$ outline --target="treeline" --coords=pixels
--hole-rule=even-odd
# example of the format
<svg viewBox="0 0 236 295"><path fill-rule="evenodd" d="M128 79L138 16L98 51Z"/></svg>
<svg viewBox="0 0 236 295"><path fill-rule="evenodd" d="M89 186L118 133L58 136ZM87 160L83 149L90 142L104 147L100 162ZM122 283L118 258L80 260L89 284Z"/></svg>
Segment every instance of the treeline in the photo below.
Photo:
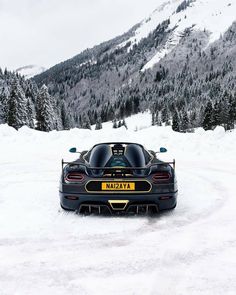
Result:
<svg viewBox="0 0 236 295"><path fill-rule="evenodd" d="M165 108L156 112L152 112L152 125L157 125L162 126L163 124L168 125L172 125L172 130L179 132L192 132L194 128L198 127L202 127L206 130L213 130L217 126L223 126L226 130L230 130L235 128L236 118L236 92L233 97L233 95L225 91L224 96L219 100L215 102L210 100L208 100L206 105L202 105L201 109L187 111L186 109L177 109L177 107L173 105L173 108Z"/></svg>
<svg viewBox="0 0 236 295"><path fill-rule="evenodd" d="M2 124L6 123L16 129L18 129L25 126L42 131L60 130L66 127L64 124L67 116L63 111L64 107L64 102L58 103L54 97L49 94L48 89L44 84L41 88L38 88L34 81L24 79L23 77L16 73L5 70L4 73L0 68L0 123Z"/></svg>
<svg viewBox="0 0 236 295"><path fill-rule="evenodd" d="M157 100L150 98L152 102L152 106L150 110L152 114L152 124L162 125L163 124L168 125L173 124L173 129L176 131L190 131L194 128L198 127L202 127L206 130L213 129L216 125L221 125L227 130L235 128L236 120L236 93L232 84L227 90L225 86L220 80L222 77L223 67L222 71L218 71L219 75L218 78L213 79L210 81L207 73L205 79L197 79L197 71L194 78L190 72L187 76L187 79L178 77L177 79L169 79L169 82L165 81L165 87L160 89L159 87L150 91L154 96L159 95L163 98ZM180 86L184 84L184 88Z"/></svg>
<svg viewBox="0 0 236 295"><path fill-rule="evenodd" d="M139 87L128 87L119 91L118 98L114 103L108 102L104 104L101 110L95 109L91 109L87 112L79 113L70 118L70 113L64 102L58 103L56 99L49 93L48 88L44 85L40 88L32 81L26 80L19 75L5 70L3 73L0 69L0 123L5 123L17 129L23 126L28 126L37 130L46 131L68 129L76 126L80 128L89 129L95 124L95 129L98 130L102 128L102 122L113 121L113 128L118 128L122 126L127 127L124 119L133 114L149 109L152 115L152 125L172 125L173 130L181 132L185 132L190 131L194 128L202 126L205 130L209 130L218 125L222 125L227 130L235 128L236 118L236 93L231 90L226 90L215 82L219 78L226 74L226 70L229 66L223 67L221 71L212 69L201 82L194 86L197 76L197 70L194 75L185 68L187 72L168 80L168 84L165 80L165 86L160 82L168 77L168 71L161 66L154 77L154 85L150 88L140 93ZM204 88L208 88L208 95L204 94L204 98L197 101L188 100ZM178 97L173 97L176 88L179 88ZM180 91L181 84L186 86ZM161 99L154 99L158 95Z"/></svg>
<svg viewBox="0 0 236 295"><path fill-rule="evenodd" d="M172 125L174 130L183 132L190 131L194 128L199 127L210 129L217 125L221 125L228 129L234 128L235 122L236 64L235 60L236 24L233 24L219 40L209 46L209 33L205 31L196 31L191 27L182 32L180 41L159 63L147 70L143 70L143 66L160 50L171 40L173 29L169 28L169 19L158 25L156 29L138 43L132 45L128 40L133 33L131 32L117 38L85 51L72 59L58 65L29 81L13 73L8 72L0 73L0 122L7 122L16 128L24 124L37 129L48 131L53 129L88 128L95 124L97 129L101 128L103 122L112 121L120 122L128 116L147 110L151 112L153 125ZM193 1L184 1L179 9L184 9ZM49 89L45 88L44 84L48 85ZM14 119L18 123L13 123Z"/></svg>
<svg viewBox="0 0 236 295"><path fill-rule="evenodd" d="M185 82L186 88L182 89L182 94L179 93L180 97L174 97L174 93L167 91L165 95L161 92L166 90L156 88L152 88L140 94L137 90L133 89L126 90L113 105L109 102L104 104L101 112L97 110L90 110L79 117L78 124L84 128L90 128L91 125L109 121L120 121L132 115L148 109L152 115L152 125L172 125L175 131L184 132L192 131L195 128L202 127L206 130L213 129L216 125L221 125L227 130L235 128L236 118L236 91L224 90L224 87L216 87L215 83L211 84L208 80L208 88L209 94L205 95L198 100L189 102L189 98L194 95L195 89L188 88L188 83ZM180 86L176 85L166 85L166 89L173 89ZM155 99L156 95L160 96L164 95L164 99ZM198 85L199 89L206 86L203 81L203 85ZM180 78L180 84L182 83Z"/></svg>
<svg viewBox="0 0 236 295"><path fill-rule="evenodd" d="M235 58L236 24L232 25L226 33L216 42L209 46L209 33L205 31L196 31L191 27L182 32L181 38L177 46L166 55L158 64L147 70L143 71L143 66L154 56L158 49L162 49L173 32L169 27L168 19L157 26L155 30L136 44L126 43L127 38L123 37L123 46L119 46L121 39L115 39L80 54L74 58L63 63L35 78L39 85L45 83L50 86L50 93L65 103L64 114L70 114L69 118L65 118L63 126L88 128L94 124L98 125L102 122L117 120L121 120L133 114L147 110L152 111L152 124L174 124L176 130L185 131L202 126L206 129L214 127L216 123L222 125L227 129L233 128L235 123L235 113L236 71ZM183 1L177 11L185 10L193 1ZM213 111L208 111L211 103ZM210 123L206 123L210 113Z"/></svg>

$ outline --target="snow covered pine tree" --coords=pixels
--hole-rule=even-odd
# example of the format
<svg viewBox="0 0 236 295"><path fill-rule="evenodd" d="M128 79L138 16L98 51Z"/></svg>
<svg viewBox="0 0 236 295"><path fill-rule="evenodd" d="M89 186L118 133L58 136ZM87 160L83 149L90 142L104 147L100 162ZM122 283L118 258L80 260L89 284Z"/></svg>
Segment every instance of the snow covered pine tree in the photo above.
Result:
<svg viewBox="0 0 236 295"><path fill-rule="evenodd" d="M8 102L8 108L7 121L8 125L13 127L18 130L21 127L25 125L29 126L29 120L27 110L27 100L23 91L17 79L15 79L12 84L12 88Z"/></svg>
<svg viewBox="0 0 236 295"><path fill-rule="evenodd" d="M58 119L53 107L53 100L52 96L49 95L47 86L43 85L40 90L38 96L36 104L36 110L37 130L44 131L48 132L52 130L57 129L57 121Z"/></svg>

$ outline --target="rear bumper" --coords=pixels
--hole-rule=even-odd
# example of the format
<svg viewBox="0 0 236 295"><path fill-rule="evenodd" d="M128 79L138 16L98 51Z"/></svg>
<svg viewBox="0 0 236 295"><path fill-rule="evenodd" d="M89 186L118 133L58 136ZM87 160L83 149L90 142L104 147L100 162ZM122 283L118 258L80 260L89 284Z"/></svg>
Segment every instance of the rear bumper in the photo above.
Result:
<svg viewBox="0 0 236 295"><path fill-rule="evenodd" d="M112 213L118 212L128 212L132 209L136 210L138 206L150 206L156 207L158 211L170 209L175 208L177 201L178 190L177 192L154 194L149 193L147 194L103 194L90 194L88 193L84 194L80 194L59 192L60 196L60 202L62 207L68 210L77 210L80 212L82 207L88 206L97 207L100 214L99 206L106 208ZM111 205L112 201L122 201L125 200L127 204L124 208L120 209L116 209Z"/></svg>

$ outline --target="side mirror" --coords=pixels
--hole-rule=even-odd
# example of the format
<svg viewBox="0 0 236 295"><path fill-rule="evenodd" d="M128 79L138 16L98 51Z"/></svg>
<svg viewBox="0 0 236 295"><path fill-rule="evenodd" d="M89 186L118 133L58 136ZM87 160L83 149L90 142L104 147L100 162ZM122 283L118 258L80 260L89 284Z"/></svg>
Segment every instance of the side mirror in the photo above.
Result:
<svg viewBox="0 0 236 295"><path fill-rule="evenodd" d="M76 153L77 151L78 150L74 147L72 148L70 148L69 152L72 153Z"/></svg>
<svg viewBox="0 0 236 295"><path fill-rule="evenodd" d="M167 152L167 149L163 147L160 148L160 153L164 153Z"/></svg>

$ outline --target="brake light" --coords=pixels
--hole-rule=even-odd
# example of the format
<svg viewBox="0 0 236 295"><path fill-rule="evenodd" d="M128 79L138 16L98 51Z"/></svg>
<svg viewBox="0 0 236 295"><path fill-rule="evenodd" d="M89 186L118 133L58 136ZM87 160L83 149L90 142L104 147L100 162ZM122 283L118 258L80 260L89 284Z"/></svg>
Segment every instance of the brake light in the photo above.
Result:
<svg viewBox="0 0 236 295"><path fill-rule="evenodd" d="M66 182L73 183L79 183L83 181L84 179L84 175L80 173L76 172L70 172L66 175L65 180Z"/></svg>
<svg viewBox="0 0 236 295"><path fill-rule="evenodd" d="M161 200L168 200L172 198L172 196L162 196L158 198Z"/></svg>
<svg viewBox="0 0 236 295"><path fill-rule="evenodd" d="M65 196L65 198L69 200L73 200L74 201L79 199L79 197L71 196Z"/></svg>
<svg viewBox="0 0 236 295"><path fill-rule="evenodd" d="M154 182L165 181L169 180L171 176L169 172L161 171L163 172L156 172L153 176L153 178L152 176Z"/></svg>

